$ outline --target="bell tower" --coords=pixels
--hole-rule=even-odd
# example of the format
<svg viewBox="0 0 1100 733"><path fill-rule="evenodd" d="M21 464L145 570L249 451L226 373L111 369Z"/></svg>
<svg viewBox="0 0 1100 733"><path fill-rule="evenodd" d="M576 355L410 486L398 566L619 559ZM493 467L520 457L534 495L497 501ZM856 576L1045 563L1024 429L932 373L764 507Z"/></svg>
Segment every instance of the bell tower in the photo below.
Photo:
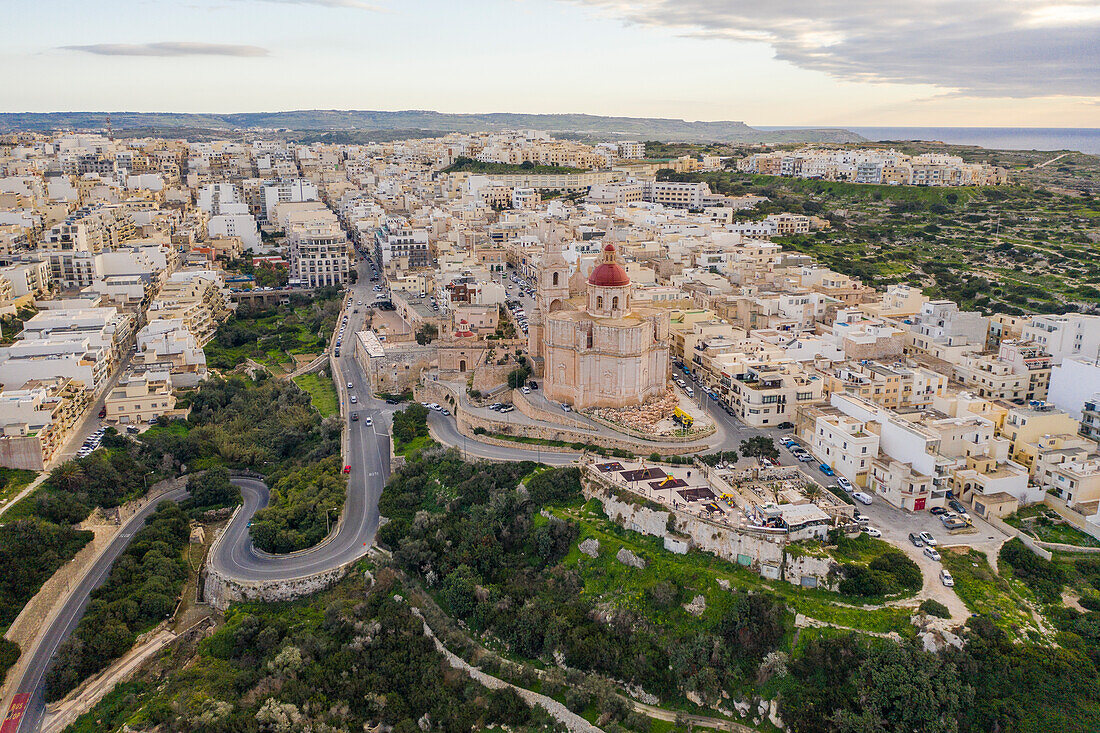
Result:
<svg viewBox="0 0 1100 733"><path fill-rule="evenodd" d="M570 295L569 282L570 268L559 244L549 243L545 247L538 273L538 286L536 298L536 312L531 323L528 349L532 357L539 358L545 356L544 351L545 329L548 315L563 308Z"/></svg>

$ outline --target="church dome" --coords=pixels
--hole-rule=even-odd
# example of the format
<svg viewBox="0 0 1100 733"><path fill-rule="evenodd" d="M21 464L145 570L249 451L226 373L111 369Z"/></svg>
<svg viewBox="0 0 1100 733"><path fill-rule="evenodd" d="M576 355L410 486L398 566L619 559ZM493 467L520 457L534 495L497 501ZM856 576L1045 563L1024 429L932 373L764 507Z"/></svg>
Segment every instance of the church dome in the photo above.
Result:
<svg viewBox="0 0 1100 733"><path fill-rule="evenodd" d="M624 267L615 260L616 249L613 244L609 243L603 248L603 261L594 268L587 281L591 285L602 287L622 287L630 285L630 279Z"/></svg>

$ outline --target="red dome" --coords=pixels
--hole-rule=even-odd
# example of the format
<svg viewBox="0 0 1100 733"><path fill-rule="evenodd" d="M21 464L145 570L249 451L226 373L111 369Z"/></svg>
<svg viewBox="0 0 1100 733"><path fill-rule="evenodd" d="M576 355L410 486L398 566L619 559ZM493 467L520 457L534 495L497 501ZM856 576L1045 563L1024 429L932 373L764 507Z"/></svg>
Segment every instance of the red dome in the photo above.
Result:
<svg viewBox="0 0 1100 733"><path fill-rule="evenodd" d="M588 279L588 283L595 286L610 287L620 287L630 285L629 277L625 269L619 264L615 262L604 262L597 266L592 272Z"/></svg>
<svg viewBox="0 0 1100 733"><path fill-rule="evenodd" d="M587 281L590 285L605 287L621 287L630 285L629 277L624 267L617 262L615 257L616 249L612 243L607 243L603 249L603 258L601 263L594 268Z"/></svg>

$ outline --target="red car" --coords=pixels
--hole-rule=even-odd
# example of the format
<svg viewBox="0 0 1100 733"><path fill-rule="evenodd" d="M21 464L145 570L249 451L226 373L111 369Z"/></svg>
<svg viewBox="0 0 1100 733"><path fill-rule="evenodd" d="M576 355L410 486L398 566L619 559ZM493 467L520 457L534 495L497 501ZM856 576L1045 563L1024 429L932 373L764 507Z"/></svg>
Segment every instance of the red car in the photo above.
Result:
<svg viewBox="0 0 1100 733"><path fill-rule="evenodd" d="M350 474L351 470L351 466L349 465L345 465L343 471L344 474Z"/></svg>

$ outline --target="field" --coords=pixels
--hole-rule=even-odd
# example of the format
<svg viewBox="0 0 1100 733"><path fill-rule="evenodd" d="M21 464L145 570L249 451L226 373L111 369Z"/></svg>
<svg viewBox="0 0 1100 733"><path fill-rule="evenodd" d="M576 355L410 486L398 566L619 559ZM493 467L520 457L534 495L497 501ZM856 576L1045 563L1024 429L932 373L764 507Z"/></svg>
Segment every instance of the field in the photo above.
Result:
<svg viewBox="0 0 1100 733"><path fill-rule="evenodd" d="M1038 630L1036 619L1029 610L1030 594L1022 584L1011 582L993 571L984 554L972 549L964 553L949 549L942 552L943 566L951 572L955 582L955 591L970 611L991 618L996 625L1012 635L1017 636Z"/></svg>
<svg viewBox="0 0 1100 733"><path fill-rule="evenodd" d="M1064 522L1054 522L1041 516L1050 509L1041 504L1027 507L1005 519L1006 523L1012 526L1026 531L1038 540L1045 542L1058 543L1083 547L1100 547L1100 541ZM1034 521L1024 521L1030 519Z"/></svg>
<svg viewBox="0 0 1100 733"><path fill-rule="evenodd" d="M318 410L322 417L329 417L339 414L339 406L337 393L331 378L326 377L313 373L296 376L293 381L306 392L310 394L313 407Z"/></svg>

